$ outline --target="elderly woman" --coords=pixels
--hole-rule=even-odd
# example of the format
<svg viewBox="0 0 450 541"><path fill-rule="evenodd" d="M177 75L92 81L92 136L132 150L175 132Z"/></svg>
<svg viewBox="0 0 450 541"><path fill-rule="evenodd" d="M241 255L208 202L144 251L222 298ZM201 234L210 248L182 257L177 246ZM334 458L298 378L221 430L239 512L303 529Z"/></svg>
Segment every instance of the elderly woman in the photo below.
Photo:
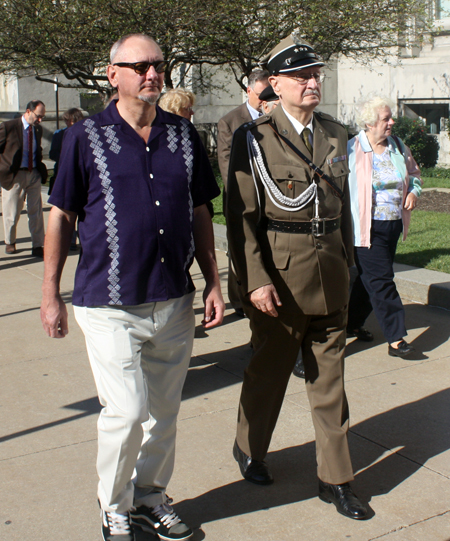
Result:
<svg viewBox="0 0 450 541"><path fill-rule="evenodd" d="M191 92L182 88L168 90L161 98L159 101L159 106L164 110L186 118L187 120L191 120L192 116L194 113L193 108L195 101L195 95Z"/></svg>
<svg viewBox="0 0 450 541"><path fill-rule="evenodd" d="M392 103L387 99L376 97L363 104L358 124L363 128L358 135L348 142L348 151L350 172L349 183L354 233L355 260L359 273L350 296L347 335L368 342L373 340L373 334L362 326L373 309L388 344L388 355L404 357L415 349L403 339L406 335L404 308L394 282L393 262L399 236L403 231L403 241L407 235L411 212L416 206L421 189L420 171L407 146L398 137L390 135L394 122L392 115Z"/></svg>

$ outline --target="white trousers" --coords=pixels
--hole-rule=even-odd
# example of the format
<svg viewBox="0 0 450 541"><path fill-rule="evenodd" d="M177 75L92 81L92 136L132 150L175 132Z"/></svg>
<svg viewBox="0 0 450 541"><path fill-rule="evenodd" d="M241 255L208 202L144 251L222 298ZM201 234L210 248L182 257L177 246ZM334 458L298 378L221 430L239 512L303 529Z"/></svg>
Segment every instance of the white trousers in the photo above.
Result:
<svg viewBox="0 0 450 541"><path fill-rule="evenodd" d="M165 491L173 471L175 450L176 422L181 400L181 394L191 357L195 325L193 306L194 292L178 299L135 306L113 307L106 306L90 308L74 306L75 317L85 336L88 354L100 402L103 407L98 420L98 447L97 470L99 476L98 495L102 510L124 513L134 506L145 505L152 507L166 501Z"/></svg>
<svg viewBox="0 0 450 541"><path fill-rule="evenodd" d="M14 179L14 184L10 190L6 190L2 187L2 203L3 219L5 235L5 244L16 244L16 236L17 226L26 198L27 206L28 222L33 248L44 246L44 224L41 191L41 176L37 169L33 169L31 172L22 170L18 171Z"/></svg>

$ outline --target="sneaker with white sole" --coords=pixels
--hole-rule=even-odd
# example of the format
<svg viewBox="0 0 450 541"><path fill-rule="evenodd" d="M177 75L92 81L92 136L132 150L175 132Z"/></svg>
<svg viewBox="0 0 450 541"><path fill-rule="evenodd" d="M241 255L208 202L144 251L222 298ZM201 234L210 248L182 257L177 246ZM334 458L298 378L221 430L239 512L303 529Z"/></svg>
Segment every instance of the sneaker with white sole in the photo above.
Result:
<svg viewBox="0 0 450 541"><path fill-rule="evenodd" d="M171 541L173 540L180 541L187 539L192 536L193 532L188 526L181 521L170 504L174 501L169 497L165 503L153 507L141 506L131 510L131 520L133 525L142 529L142 530L156 534L161 539Z"/></svg>
<svg viewBox="0 0 450 541"><path fill-rule="evenodd" d="M124 514L120 514L112 512L107 512L101 509L102 525L102 539L105 541L135 541L134 532L129 513Z"/></svg>

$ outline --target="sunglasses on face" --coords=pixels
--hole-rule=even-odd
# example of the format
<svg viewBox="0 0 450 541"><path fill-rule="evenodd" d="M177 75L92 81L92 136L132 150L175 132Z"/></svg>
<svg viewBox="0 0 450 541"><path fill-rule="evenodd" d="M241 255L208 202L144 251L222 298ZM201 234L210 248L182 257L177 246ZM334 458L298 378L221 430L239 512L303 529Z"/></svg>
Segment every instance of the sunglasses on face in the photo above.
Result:
<svg viewBox="0 0 450 541"><path fill-rule="evenodd" d="M129 62L121 62L112 64L115 66L124 67L133 69L137 74L141 75L145 75L152 66L157 73L163 73L167 66L167 62L159 60L159 61L150 62L144 61L131 63Z"/></svg>

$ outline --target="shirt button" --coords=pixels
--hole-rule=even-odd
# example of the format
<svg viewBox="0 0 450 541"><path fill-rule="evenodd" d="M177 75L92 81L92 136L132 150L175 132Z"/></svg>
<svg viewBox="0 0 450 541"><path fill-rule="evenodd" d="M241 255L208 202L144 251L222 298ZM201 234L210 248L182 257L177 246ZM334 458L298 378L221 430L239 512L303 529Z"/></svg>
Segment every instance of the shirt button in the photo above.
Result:
<svg viewBox="0 0 450 541"><path fill-rule="evenodd" d="M162 263L164 263L164 257L162 257L161 260Z"/></svg>
<svg viewBox="0 0 450 541"><path fill-rule="evenodd" d="M158 201L155 202L156 206L160 206L160 202Z"/></svg>
<svg viewBox="0 0 450 541"><path fill-rule="evenodd" d="M152 180L154 178L153 174L151 174L149 175Z"/></svg>
<svg viewBox="0 0 450 541"><path fill-rule="evenodd" d="M164 234L164 230L162 229L160 229L159 232L161 235Z"/></svg>
<svg viewBox="0 0 450 541"><path fill-rule="evenodd" d="M318 242L316 244L316 248L318 249L322 249L322 244Z"/></svg>
<svg viewBox="0 0 450 541"><path fill-rule="evenodd" d="M150 150L150 148L148 147L146 147L146 151L149 152Z"/></svg>

